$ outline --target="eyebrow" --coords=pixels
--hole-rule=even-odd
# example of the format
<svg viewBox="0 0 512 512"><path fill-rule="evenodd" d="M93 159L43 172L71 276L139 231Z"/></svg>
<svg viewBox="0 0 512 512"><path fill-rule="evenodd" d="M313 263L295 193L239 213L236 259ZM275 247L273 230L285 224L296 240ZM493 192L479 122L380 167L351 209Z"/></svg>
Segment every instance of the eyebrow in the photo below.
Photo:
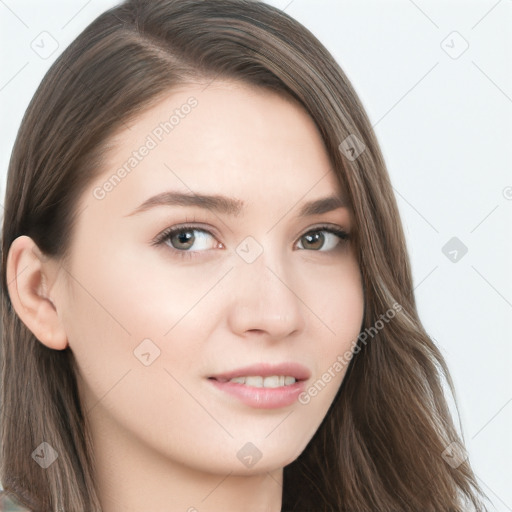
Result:
<svg viewBox="0 0 512 512"><path fill-rule="evenodd" d="M238 216L242 211L245 205L244 201L220 195L192 194L170 191L150 197L128 215L129 216L146 211L158 206L184 206L197 207L214 211L223 214ZM299 212L299 217L304 217L323 214L338 209L347 207L345 200L337 196L330 196L323 198L313 200L304 204Z"/></svg>

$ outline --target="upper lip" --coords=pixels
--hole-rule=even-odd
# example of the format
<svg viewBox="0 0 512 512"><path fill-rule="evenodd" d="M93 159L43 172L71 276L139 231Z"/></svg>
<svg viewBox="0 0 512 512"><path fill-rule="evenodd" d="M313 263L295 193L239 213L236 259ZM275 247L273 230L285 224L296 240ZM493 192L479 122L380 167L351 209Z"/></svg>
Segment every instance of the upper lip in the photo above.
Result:
<svg viewBox="0 0 512 512"><path fill-rule="evenodd" d="M304 366L300 364L292 362L286 362L278 364L272 364L264 363L256 364L217 374L209 377L210 378L218 380L229 380L237 377L254 376L260 376L264 377L269 376L289 376L293 377L298 381L305 380L309 378L311 374L309 370Z"/></svg>

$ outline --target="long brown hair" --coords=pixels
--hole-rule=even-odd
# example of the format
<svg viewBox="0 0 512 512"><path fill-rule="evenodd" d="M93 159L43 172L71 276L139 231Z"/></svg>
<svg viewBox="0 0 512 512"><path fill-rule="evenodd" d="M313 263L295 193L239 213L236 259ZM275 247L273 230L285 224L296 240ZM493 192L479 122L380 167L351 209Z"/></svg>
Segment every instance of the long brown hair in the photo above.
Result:
<svg viewBox="0 0 512 512"><path fill-rule="evenodd" d="M12 241L20 235L30 236L46 256L64 258L71 247L77 200L84 189L100 172L108 139L127 122L176 86L199 81L206 85L217 77L238 80L291 96L300 102L318 126L336 174L347 194L357 226L353 234L363 282L365 309L362 331L372 333L371 342L360 337L341 387L318 431L297 459L284 468L282 511L407 511L464 511L469 504L482 511L481 492L467 459L454 468L442 456L450 443L464 446L450 414L442 384L446 381L453 395L453 386L443 357L422 326L416 308L409 260L398 209L378 142L361 103L347 77L328 51L306 28L277 8L253 0L128 0L95 19L59 57L44 78L26 111L15 143L8 170L2 243L1 442L0 478L7 494L33 511L100 512L93 474L93 457L86 418L79 400L73 354L68 347L60 352L43 346L20 320L10 302L6 279L6 259ZM43 470L30 456L44 440L59 453L58 462ZM374 326L397 303L401 310L380 330ZM358 141L358 156L347 150L347 141Z"/></svg>

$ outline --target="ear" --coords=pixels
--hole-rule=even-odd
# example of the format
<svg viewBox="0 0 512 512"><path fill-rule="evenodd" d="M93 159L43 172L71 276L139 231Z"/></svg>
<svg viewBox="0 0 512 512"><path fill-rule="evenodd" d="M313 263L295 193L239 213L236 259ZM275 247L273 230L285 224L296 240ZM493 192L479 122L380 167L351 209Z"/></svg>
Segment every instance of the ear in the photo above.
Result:
<svg viewBox="0 0 512 512"><path fill-rule="evenodd" d="M23 235L14 240L9 250L6 267L6 276L11 303L22 322L27 326L37 339L49 348L57 350L65 349L67 345L67 337L53 300L49 297L49 291L52 287L57 275L55 268L56 263L45 256L30 237Z"/></svg>

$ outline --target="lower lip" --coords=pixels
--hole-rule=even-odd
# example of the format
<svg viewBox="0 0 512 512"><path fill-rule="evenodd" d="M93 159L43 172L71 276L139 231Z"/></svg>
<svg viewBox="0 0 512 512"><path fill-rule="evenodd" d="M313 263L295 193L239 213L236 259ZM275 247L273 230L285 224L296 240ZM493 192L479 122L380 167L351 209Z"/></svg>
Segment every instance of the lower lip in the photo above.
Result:
<svg viewBox="0 0 512 512"><path fill-rule="evenodd" d="M274 388L260 388L248 386L247 385L233 382L220 382L214 379L209 379L210 382L219 389L237 398L250 407L261 409L274 409L288 406L297 401L298 397L304 389L304 381L298 381L291 385Z"/></svg>

